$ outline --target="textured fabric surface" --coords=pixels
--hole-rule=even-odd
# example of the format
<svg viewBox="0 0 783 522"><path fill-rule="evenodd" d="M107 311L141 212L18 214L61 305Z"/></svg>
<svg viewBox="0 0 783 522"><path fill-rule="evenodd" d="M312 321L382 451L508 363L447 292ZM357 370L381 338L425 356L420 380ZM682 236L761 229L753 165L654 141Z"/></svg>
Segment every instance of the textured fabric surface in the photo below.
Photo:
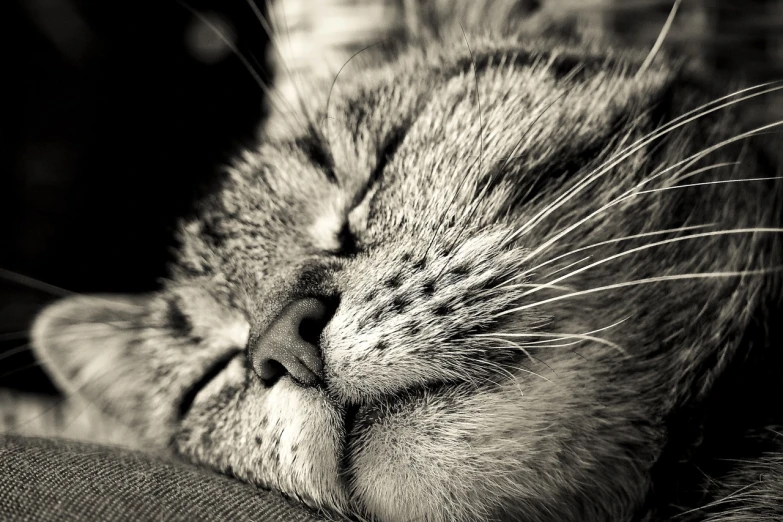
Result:
<svg viewBox="0 0 783 522"><path fill-rule="evenodd" d="M69 441L11 436L0 436L0 521L99 521L112 522L157 520L176 521L202 521L314 522L322 519L287 501L280 496L188 465L158 459L142 453Z"/></svg>

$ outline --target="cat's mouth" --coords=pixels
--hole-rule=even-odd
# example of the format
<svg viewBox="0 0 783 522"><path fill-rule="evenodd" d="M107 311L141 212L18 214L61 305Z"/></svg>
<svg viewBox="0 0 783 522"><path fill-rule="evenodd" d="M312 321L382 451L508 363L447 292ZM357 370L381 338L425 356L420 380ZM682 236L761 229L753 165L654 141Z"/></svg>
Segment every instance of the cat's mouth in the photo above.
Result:
<svg viewBox="0 0 783 522"><path fill-rule="evenodd" d="M346 438L353 430L356 425L358 417L360 412L364 407L360 405L356 404L349 404L344 409L343 425Z"/></svg>
<svg viewBox="0 0 783 522"><path fill-rule="evenodd" d="M408 388L400 392L383 396L368 403L346 405L343 409L344 413L343 419L345 436L347 445L374 425L395 414L418 403L426 402L427 398L438 397L454 389L470 386L475 394L478 389L475 384L457 381L445 381L422 386ZM481 387L485 392L499 385L493 382Z"/></svg>

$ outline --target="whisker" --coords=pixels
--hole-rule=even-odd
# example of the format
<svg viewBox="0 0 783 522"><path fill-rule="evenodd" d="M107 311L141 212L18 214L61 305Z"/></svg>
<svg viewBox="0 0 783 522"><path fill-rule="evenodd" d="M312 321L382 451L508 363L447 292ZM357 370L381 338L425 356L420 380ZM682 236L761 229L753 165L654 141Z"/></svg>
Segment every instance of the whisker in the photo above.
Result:
<svg viewBox="0 0 783 522"><path fill-rule="evenodd" d="M41 367L45 365L42 361L36 361L36 362L21 366L10 371L0 374L0 381L8 377L33 369Z"/></svg>
<svg viewBox="0 0 783 522"><path fill-rule="evenodd" d="M336 74L331 84L327 98L325 109L325 118L321 121L325 121L328 119L334 119L329 117L329 110L331 103L332 95L338 79L345 67L357 56L363 52L371 48L386 42L387 38L368 45L352 54L342 65ZM331 144L331 133L330 131L331 127L327 127L328 139Z"/></svg>
<svg viewBox="0 0 783 522"><path fill-rule="evenodd" d="M72 328L80 333L88 333L91 331L106 331L106 329L101 327L109 326L117 330L145 330L145 327L136 325L131 321L79 321L78 325L71 325ZM47 336L56 337L60 334L57 332L52 332ZM68 318L64 315L51 315L57 318Z"/></svg>
<svg viewBox="0 0 783 522"><path fill-rule="evenodd" d="M521 366L509 365L505 367L491 361L484 359L477 359L472 362L476 364L489 366L509 375L517 384L518 391L522 392L518 382L518 377L509 371L508 368L530 374L540 378L551 384L555 384L554 382L539 374Z"/></svg>
<svg viewBox="0 0 783 522"><path fill-rule="evenodd" d="M473 52L468 41L464 28L460 21L459 25L467 48L471 59L471 65L473 72L477 105L477 111L479 123L479 131L478 135L479 145L479 177L483 169L484 136L483 135L483 125L480 94L478 80L477 71Z"/></svg>
<svg viewBox="0 0 783 522"><path fill-rule="evenodd" d="M531 252L527 254L525 260L532 258L589 220L615 205L625 200L636 196L638 189L669 171L686 163L695 161L720 148L737 141L753 136L756 131L782 125L783 120L781 120L740 134L716 144L672 165L658 173L647 178L612 201L572 224L546 241Z"/></svg>
<svg viewBox="0 0 783 522"><path fill-rule="evenodd" d="M517 389L522 393L518 379L513 373L499 364L489 360L485 359L477 359L473 361L473 365L479 366L483 366L488 367L506 375L515 382ZM485 376L484 380L498 384L500 384L486 377Z"/></svg>
<svg viewBox="0 0 783 522"><path fill-rule="evenodd" d="M518 342L514 343L515 346L539 350L537 349L552 348L560 348L564 347L573 346L584 341L576 341L568 343L544 344L553 341L550 340L543 341L529 342ZM500 339L489 338L495 340L500 342Z"/></svg>
<svg viewBox="0 0 783 522"><path fill-rule="evenodd" d="M770 427L767 427L766 430L770 432L775 434L778 438L779 437L783 438L783 432L781 432Z"/></svg>
<svg viewBox="0 0 783 522"><path fill-rule="evenodd" d="M516 285L503 286L501 285L484 290L466 298L466 303L471 303L478 299L482 299L497 293L500 291L506 291L518 288L530 288L551 289L569 292L575 290L571 287L554 285L550 286L546 283L520 283Z"/></svg>
<svg viewBox="0 0 783 522"><path fill-rule="evenodd" d="M711 113L752 98L783 89L782 85L751 94L707 110L702 110L715 103L749 90L782 83L783 82L770 82L756 87L750 87L708 103L681 116L643 137L624 149L618 152L603 164L586 175L584 179L565 192L537 214L529 221L506 239L504 243L511 241L516 237L527 232L537 224L554 212L576 195L583 189L636 152L657 139L687 124L697 120ZM760 127L751 131L756 133L772 127L780 123L780 122L766 126Z"/></svg>
<svg viewBox="0 0 783 522"><path fill-rule="evenodd" d="M514 370L521 371L528 374L535 376L542 379L550 384L556 385L560 386L551 380L539 374L521 366L511 366Z"/></svg>
<svg viewBox="0 0 783 522"><path fill-rule="evenodd" d="M734 100L711 110L697 115L695 119L698 119L710 113L747 100L783 89L783 80L777 80L758 84L741 89L707 102L696 108L690 110L675 118L645 135L637 139L637 141L618 151L606 161L611 161L645 140L652 137L655 133L666 131L664 134L675 129L668 129L679 122L701 111L704 111L711 106L722 102L731 98L753 90L762 89L777 84L778 86ZM635 118L634 122L641 121L642 116ZM512 156L506 159L514 159L521 156ZM627 140L630 136L624 136L623 141ZM681 122L685 124L689 122Z"/></svg>
<svg viewBox="0 0 783 522"><path fill-rule="evenodd" d="M711 502L705 505L685 511L676 515L678 517L693 513L699 511L711 508L732 501L736 496L741 496L742 492L757 485L759 482L755 482L742 487L724 497Z"/></svg>
<svg viewBox="0 0 783 522"><path fill-rule="evenodd" d="M547 283L521 283L510 286L500 286L488 289L476 296L485 297L499 290L507 290L519 288L550 289L565 291L572 291L573 288L565 286L550 285Z"/></svg>
<svg viewBox="0 0 783 522"><path fill-rule="evenodd" d="M61 431L67 433L68 428L70 428L81 417L89 410L92 408L96 408L98 406L87 400L83 400L84 404L82 408L80 408L78 412L72 415L70 420L68 422L64 422L60 427ZM124 424L116 420L117 424ZM71 406L75 403L71 402ZM126 426L129 429L130 428Z"/></svg>
<svg viewBox="0 0 783 522"><path fill-rule="evenodd" d="M743 179L719 180L707 182L696 183L679 185L675 186L639 191L635 194L642 194L666 191L671 190L693 187L711 185L736 183L741 182L766 181L783 179L783 176L778 176L774 177L747 178Z"/></svg>
<svg viewBox="0 0 783 522"><path fill-rule="evenodd" d="M274 8L269 0L267 0L266 5L267 12L270 19L269 21L263 14L254 0L246 0L246 2L253 12L256 18L268 37L270 42L279 58L279 62L288 77L291 81L294 88L298 104L303 115L308 113L304 103L302 94L297 83L299 77L294 75L288 64L278 40L277 35L281 32L277 29L277 25L274 21ZM287 30L286 32L289 38L289 47L291 47L290 34ZM285 10L281 1L281 10L285 16ZM271 20L272 26L270 26Z"/></svg>
<svg viewBox="0 0 783 522"><path fill-rule="evenodd" d="M693 273L655 277L623 282L589 289L551 298L500 312L494 316L495 318L533 308L556 301L603 291L654 283L690 279L703 279L716 278L739 277L750 275L762 275L776 272L783 271L783 267L776 267L776 268L753 270L698 273Z"/></svg>
<svg viewBox="0 0 783 522"><path fill-rule="evenodd" d="M470 56L475 88L479 126L478 137L479 144L478 167L478 179L480 179L483 169L484 139L484 131L479 86L476 66L473 52L468 41L464 28L460 21L459 25L467 48ZM460 230L452 243L452 255L447 259L439 273L436 275L435 279L439 280L451 260L456 256L457 250L454 246L457 245L459 240L471 221L473 214L480 204L480 197L475 199L473 207L469 212L469 217L465 222L465 226ZM457 199L452 199L452 206L455 200ZM489 187L489 183L485 186ZM447 207L446 211L450 210Z"/></svg>
<svg viewBox="0 0 783 522"><path fill-rule="evenodd" d="M63 396L52 400L52 404L44 409L36 415L27 418L20 422L15 422L11 428L12 431L18 431L18 428L27 426L58 408L65 406L68 401L68 396ZM8 391L6 390L0 390L0 393Z"/></svg>
<svg viewBox="0 0 783 522"><path fill-rule="evenodd" d="M488 336L484 338L490 340L502 343L516 350L521 351L529 360L536 361L543 365L548 369L554 374L557 375L557 374L552 367L542 360L535 357L528 351L525 348L525 344L515 342L508 338L504 338L503 336L495 337Z"/></svg>
<svg viewBox="0 0 783 522"><path fill-rule="evenodd" d="M552 284L565 280L589 269L619 258L641 251L660 246L677 242L700 238L742 234L753 233L783 233L783 228L744 228L740 229L723 230L706 232L677 237L650 243L615 254L570 272L551 281ZM524 297L540 290L540 288L535 288L522 293L520 297ZM543 287L548 286L545 283Z"/></svg>
<svg viewBox="0 0 783 522"><path fill-rule="evenodd" d="M66 336L59 332L44 332L41 337L46 340L67 338L70 343L81 341L85 342L110 339L118 335L117 330L109 330L100 327L96 324L95 326L83 328L80 326L71 328ZM134 331L143 331L143 328L139 328ZM134 329L127 329L133 332Z"/></svg>
<svg viewBox="0 0 783 522"><path fill-rule="evenodd" d="M280 12L282 16L285 29L285 33L289 49L293 49L293 45L291 39L290 28L285 8L285 4L281 1L280 5L281 7ZM279 25L274 7L271 0L265 0L267 8L267 11L270 15L270 19L272 23L272 28L276 34L280 34Z"/></svg>
<svg viewBox="0 0 783 522"><path fill-rule="evenodd" d="M631 316L628 316L616 322L604 327L589 331L578 335L591 335L595 333L607 330L615 327L621 324L631 318ZM540 341L533 341L525 343L526 346L531 346L539 343L543 343L555 341L566 340L571 337L563 337L561 338L557 338ZM577 344L582 341L578 341L574 343L565 344L562 346ZM565 335L567 336L572 334L559 334L561 335ZM550 336L554 333L548 333Z"/></svg>
<svg viewBox="0 0 783 522"><path fill-rule="evenodd" d="M4 279L22 286L42 291L51 295L62 297L70 297L77 296L99 302L128 307L139 308L139 306L123 301L115 301L99 295L78 293L55 285L50 284L23 274L2 268L0 268L0 279Z"/></svg>
<svg viewBox="0 0 783 522"><path fill-rule="evenodd" d="M675 0L675 1L660 33L650 52L647 56L637 72L634 79L638 80L641 76L649 68L660 49L665 39L669 32L679 7L681 0Z"/></svg>
<svg viewBox="0 0 783 522"><path fill-rule="evenodd" d="M485 334L483 335L476 335L476 337L481 337L485 339L503 343L514 348L515 349L521 351L524 355L532 360L534 359L530 353L523 347L509 339L504 339L503 336L495 336L492 334Z"/></svg>
<svg viewBox="0 0 783 522"><path fill-rule="evenodd" d="M586 256L578 260L565 266L548 273L544 277L544 278L552 276L560 272L568 269L576 265L588 260L592 258L592 256Z"/></svg>
<svg viewBox="0 0 783 522"><path fill-rule="evenodd" d="M553 337L574 338L582 340L595 342L609 346L619 351L625 355L627 355L627 351L615 343L602 338L584 334L572 334L533 332L529 333L508 333L496 332L491 334L475 334L474 337L485 337L496 336L513 338L524 337ZM495 316L505 315L505 312ZM578 294L580 292L575 292L570 295Z"/></svg>
<svg viewBox="0 0 783 522"><path fill-rule="evenodd" d="M562 348L577 345L585 341L583 340L574 341L567 343L547 344L545 343L550 343L553 341L558 341L558 339L546 340L530 342L520 342L515 344L518 346L533 349L556 348Z"/></svg>
<svg viewBox="0 0 783 522"><path fill-rule="evenodd" d="M554 262L579 252L609 244L652 236L686 231L711 227L714 223L709 224L695 225L642 233L616 238L595 243L575 249L550 259L523 271L510 278L497 287L500 288L511 282ZM579 261L588 259L593 256L588 256ZM507 288L516 288L515 284ZM568 265L571 266L579 262Z"/></svg>
<svg viewBox="0 0 783 522"><path fill-rule="evenodd" d="M17 340L27 338L29 334L28 330L21 330L23 331L11 332L7 332L0 335L0 342L12 340Z"/></svg>
<svg viewBox="0 0 783 522"><path fill-rule="evenodd" d="M463 186L469 175L473 166L478 162L479 170L479 179L483 166L483 125L479 93L477 73L473 52L469 44L462 24L460 23L460 27L471 58L471 65L474 77L479 119L479 131L477 137L479 144L479 153L477 157L468 167L458 187ZM454 248L462 234L464 229L459 231L455 240L451 242L453 252L440 271L437 275L435 279L440 279L441 275L452 258L456 255L458 248ZM444 214L453 208L460 191L456 190L451 200L444 209ZM424 257L426 258L443 224L441 222L437 228L429 245L425 252ZM475 205L478 206L478 200Z"/></svg>
<svg viewBox="0 0 783 522"><path fill-rule="evenodd" d="M234 54L240 61L264 94L270 100L275 100L288 106L288 112L295 114L286 100L272 89L267 86L256 69L251 64L247 57L243 54L229 38L206 17L183 0L174 0L208 27ZM297 122L301 127L301 122Z"/></svg>
<svg viewBox="0 0 783 522"><path fill-rule="evenodd" d="M0 362L11 357L18 354L30 351L31 348L29 343L23 345L6 351L0 354Z"/></svg>
<svg viewBox="0 0 783 522"><path fill-rule="evenodd" d="M692 171L686 174L679 177L673 177L671 183L675 185L686 179L708 171L729 166L737 166L741 164L738 160L734 162L726 162L718 163L706 166Z"/></svg>
<svg viewBox="0 0 783 522"><path fill-rule="evenodd" d="M51 294L64 297L67 297L80 294L68 290L33 278L25 275L1 268L0 269L0 277L18 284L24 286L42 291Z"/></svg>

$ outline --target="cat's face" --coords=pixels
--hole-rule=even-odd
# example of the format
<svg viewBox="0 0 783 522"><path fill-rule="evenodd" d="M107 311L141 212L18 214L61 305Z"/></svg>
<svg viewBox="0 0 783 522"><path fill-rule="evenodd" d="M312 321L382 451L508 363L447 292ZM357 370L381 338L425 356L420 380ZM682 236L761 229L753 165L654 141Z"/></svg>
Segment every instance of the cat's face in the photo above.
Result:
<svg viewBox="0 0 783 522"><path fill-rule="evenodd" d="M164 290L149 296L76 297L51 306L39 319L34 332L38 351L64 386L80 393L135 430L146 441L248 482L282 491L312 506L388 520L617 520L629 516L649 491L651 471L664 448L668 416L703 397L733 355L765 282L757 275L738 277L736 272L770 266L768 234L718 231L768 226L774 209L760 203L771 191L762 182L671 188L713 180L762 176L751 155L729 145L691 163L684 159L737 133L726 126L722 111L676 129L659 140L635 147L636 141L693 103L690 91L676 86L672 73L659 65L634 80L635 64L567 51L552 55L477 44L475 78L469 52L458 44L437 58L410 57L396 66L342 75L330 99L329 118L314 116L323 133L302 132L294 138L266 144L240 158L197 218L183 224L179 262Z"/></svg>

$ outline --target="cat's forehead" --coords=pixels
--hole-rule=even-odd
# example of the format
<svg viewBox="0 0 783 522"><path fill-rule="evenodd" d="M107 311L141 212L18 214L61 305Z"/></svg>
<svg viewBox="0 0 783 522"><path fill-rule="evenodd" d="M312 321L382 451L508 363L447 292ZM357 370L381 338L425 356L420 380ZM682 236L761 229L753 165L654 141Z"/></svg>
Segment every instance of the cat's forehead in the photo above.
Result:
<svg viewBox="0 0 783 522"><path fill-rule="evenodd" d="M340 250L340 237L351 227L366 233L364 240L379 241L407 234L408 241L432 243L446 228L439 225L448 221L454 226L488 226L508 216L509 202L528 189L528 178L558 176L562 170L580 168L599 155L607 137L617 130L618 116L642 112L669 78L668 71L653 72L640 81L628 77L620 65L598 67L587 58L564 55L525 55L518 51L513 55L503 51L456 55L447 66L431 67L426 60L392 65L354 75L342 74L326 92L325 104L313 110L295 135L262 143L256 150L243 153L234 163L222 188L208 199L199 218L185 227L185 254L202 258L247 259L262 265L277 257L281 261ZM459 222L475 216L476 224Z"/></svg>

